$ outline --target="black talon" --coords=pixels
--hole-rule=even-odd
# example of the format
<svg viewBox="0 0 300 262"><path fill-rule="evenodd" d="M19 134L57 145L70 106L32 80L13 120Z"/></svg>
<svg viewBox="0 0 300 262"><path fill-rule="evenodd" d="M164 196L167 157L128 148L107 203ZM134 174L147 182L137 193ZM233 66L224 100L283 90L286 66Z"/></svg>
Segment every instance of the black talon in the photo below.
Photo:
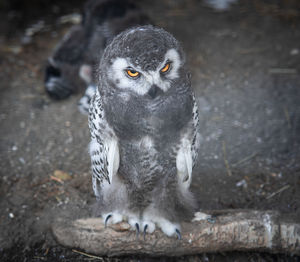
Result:
<svg viewBox="0 0 300 262"><path fill-rule="evenodd" d="M139 224L137 223L135 224L136 228L136 239L140 238L139 237L140 229L139 228Z"/></svg>
<svg viewBox="0 0 300 262"><path fill-rule="evenodd" d="M177 235L179 241L180 240L183 238L181 238L181 234L179 230L177 228L175 231Z"/></svg>
<svg viewBox="0 0 300 262"><path fill-rule="evenodd" d="M144 227L143 236L145 242L146 233L147 233L148 224L147 223Z"/></svg>
<svg viewBox="0 0 300 262"><path fill-rule="evenodd" d="M108 220L113 216L110 214L106 217L105 222L105 227L106 229L107 225Z"/></svg>

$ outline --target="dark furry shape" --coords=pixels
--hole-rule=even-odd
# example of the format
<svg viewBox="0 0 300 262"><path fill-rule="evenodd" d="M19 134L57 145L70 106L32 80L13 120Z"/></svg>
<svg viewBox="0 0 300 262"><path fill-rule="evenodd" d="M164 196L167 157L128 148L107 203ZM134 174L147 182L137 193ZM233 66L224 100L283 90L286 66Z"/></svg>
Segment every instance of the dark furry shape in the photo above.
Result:
<svg viewBox="0 0 300 262"><path fill-rule="evenodd" d="M78 25L72 27L55 49L52 55L48 60L45 71L45 87L47 92L52 98L59 99L64 99L76 92L84 88L86 84L79 76L79 70L82 65L88 65L94 69L98 63L107 44L119 33L129 27L140 25L148 24L149 20L135 4L130 0L91 0L86 3L84 8L82 24ZM95 83L93 74L88 77Z"/></svg>

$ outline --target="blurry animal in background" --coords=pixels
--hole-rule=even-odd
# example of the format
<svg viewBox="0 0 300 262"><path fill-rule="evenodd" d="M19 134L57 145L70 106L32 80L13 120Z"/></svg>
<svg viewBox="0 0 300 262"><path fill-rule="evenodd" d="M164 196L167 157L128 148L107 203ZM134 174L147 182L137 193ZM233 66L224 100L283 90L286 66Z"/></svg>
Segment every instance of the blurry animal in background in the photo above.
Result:
<svg viewBox="0 0 300 262"><path fill-rule="evenodd" d="M91 85L90 90L95 88L95 80L93 74L93 70L97 65L107 44L119 33L127 28L132 26L149 24L149 18L130 0L90 0L85 4L84 9L82 23L72 27L55 49L48 61L45 71L45 87L48 94L55 99L64 99L68 97L73 93L83 90L86 85ZM83 111L86 111L88 104L83 106ZM88 91L85 96L89 99Z"/></svg>
<svg viewBox="0 0 300 262"><path fill-rule="evenodd" d="M105 223L117 223L123 220L127 221L138 234L141 229L144 233L152 233L157 225L168 236L176 235L181 239L180 228L180 221L189 220L193 217L195 206L195 201L189 189L192 178L192 170L196 161L200 138L197 131L198 121L198 113L194 95L191 88L190 76L186 68L184 52L176 39L169 33L162 29L151 26L144 26L130 29L118 35L106 48L100 61L99 74L99 85L91 102L89 121L91 136L90 151L93 175L93 188L98 200L100 211Z"/></svg>
<svg viewBox="0 0 300 262"><path fill-rule="evenodd" d="M46 90L51 97L57 99L62 99L66 98L74 92L78 90L80 86L84 86L83 80L79 78L78 73L79 69L81 65L84 61L84 54L86 46L86 41L84 31L81 26L73 26L56 48L52 56L48 59L48 63L45 70L45 86Z"/></svg>

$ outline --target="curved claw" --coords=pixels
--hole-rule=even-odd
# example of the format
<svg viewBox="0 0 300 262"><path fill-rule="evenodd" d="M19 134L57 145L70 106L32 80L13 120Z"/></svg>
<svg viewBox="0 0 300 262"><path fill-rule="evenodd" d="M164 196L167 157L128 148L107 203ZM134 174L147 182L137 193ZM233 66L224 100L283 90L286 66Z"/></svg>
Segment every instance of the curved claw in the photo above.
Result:
<svg viewBox="0 0 300 262"><path fill-rule="evenodd" d="M110 214L106 217L105 222L105 228L107 228L107 226L108 220L113 216Z"/></svg>
<svg viewBox="0 0 300 262"><path fill-rule="evenodd" d="M136 239L140 238L139 237L140 229L139 228L139 224L137 223L135 224L136 230Z"/></svg>
<svg viewBox="0 0 300 262"><path fill-rule="evenodd" d="M182 239L181 234L179 230L180 229L176 229L175 231L179 241L180 240Z"/></svg>
<svg viewBox="0 0 300 262"><path fill-rule="evenodd" d="M143 234L143 238L145 242L145 240L146 235L147 231L148 225L147 223L144 227Z"/></svg>

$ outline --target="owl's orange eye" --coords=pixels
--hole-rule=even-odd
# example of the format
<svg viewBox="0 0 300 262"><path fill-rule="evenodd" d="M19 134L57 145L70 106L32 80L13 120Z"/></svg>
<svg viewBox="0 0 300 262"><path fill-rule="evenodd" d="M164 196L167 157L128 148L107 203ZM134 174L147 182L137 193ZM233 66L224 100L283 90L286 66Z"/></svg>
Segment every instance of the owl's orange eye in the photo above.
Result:
<svg viewBox="0 0 300 262"><path fill-rule="evenodd" d="M127 69L126 72L128 75L129 76L133 78L135 78L139 76L141 74L139 72L132 69Z"/></svg>
<svg viewBox="0 0 300 262"><path fill-rule="evenodd" d="M169 71L170 67L170 62L166 63L166 64L160 71L163 73L165 73Z"/></svg>

